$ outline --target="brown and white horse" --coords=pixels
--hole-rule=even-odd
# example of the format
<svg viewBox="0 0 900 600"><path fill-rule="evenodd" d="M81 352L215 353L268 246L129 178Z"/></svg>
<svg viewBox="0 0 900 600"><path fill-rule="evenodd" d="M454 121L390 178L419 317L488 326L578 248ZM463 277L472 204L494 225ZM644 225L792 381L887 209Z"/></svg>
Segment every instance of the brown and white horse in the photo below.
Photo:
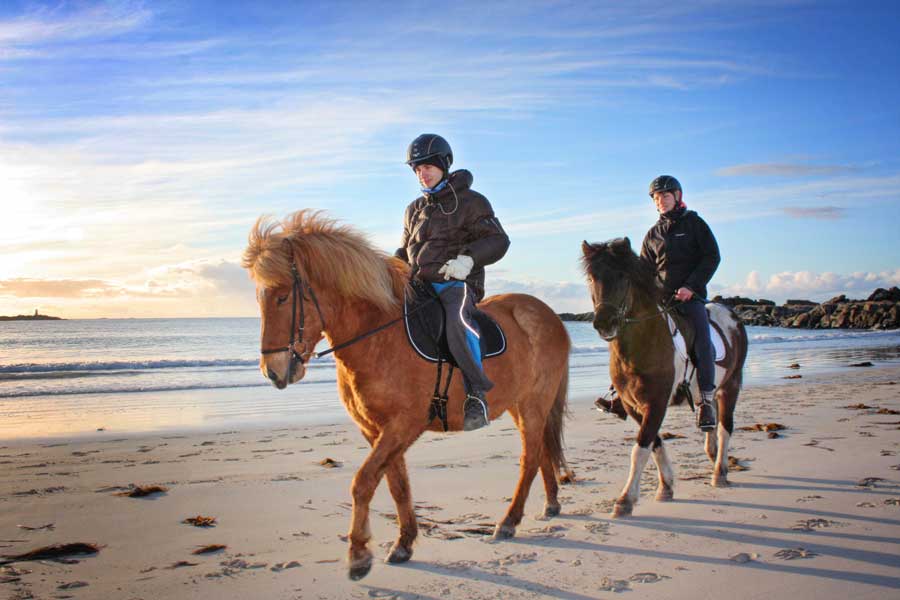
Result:
<svg viewBox="0 0 900 600"><path fill-rule="evenodd" d="M406 264L375 249L360 233L312 211L298 211L277 224L261 217L252 229L242 263L256 283L261 317L261 371L279 390L302 379L314 347L324 336L332 344L343 343L401 316L409 270ZM396 564L410 559L417 529L404 453L426 430L443 431L439 420L428 419L436 368L419 357L408 342L402 325L393 326L335 351L339 397L372 448L351 482L353 508L349 542L349 576L356 580L366 575L371 567L369 504L383 476L397 507L400 533L386 560ZM496 385L488 397L491 420L508 411L521 434L522 448L518 485L507 513L494 529L496 538L512 537L522 518L525 502L537 470L541 471L546 494L545 516L559 515L558 478L571 477L563 457L562 436L568 385L569 338L561 321L549 307L531 295L507 294L488 298L478 306L502 326L509 346L504 354L484 362L486 373ZM450 388L448 409L450 430L461 431L465 393L459 376Z"/></svg>
<svg viewBox="0 0 900 600"><path fill-rule="evenodd" d="M638 499L641 474L651 453L660 474L656 500L664 501L673 499L674 473L659 433L668 405L676 401L679 384L685 380L686 363L676 350L662 304L661 294L653 268L634 253L627 237L597 244L582 243L583 264L589 283L595 313L593 326L609 344L611 380L628 414L641 425L631 455L631 465L628 480L614 507L613 517L630 515ZM742 371L748 344L745 328L737 317L723 305L707 304L710 320L722 334L726 356L716 363L716 398L719 423L716 432L706 432L705 449L714 466L712 480L713 486L728 486L728 445L733 429L733 416L742 381ZM700 398L695 375L691 382L693 398Z"/></svg>

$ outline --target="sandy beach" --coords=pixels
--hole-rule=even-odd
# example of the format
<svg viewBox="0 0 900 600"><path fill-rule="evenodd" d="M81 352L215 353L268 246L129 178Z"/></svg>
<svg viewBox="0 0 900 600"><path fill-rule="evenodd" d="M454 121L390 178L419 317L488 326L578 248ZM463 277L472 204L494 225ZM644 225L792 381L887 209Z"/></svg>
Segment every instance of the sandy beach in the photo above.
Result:
<svg viewBox="0 0 900 600"><path fill-rule="evenodd" d="M710 466L688 408L672 407L662 430L676 436L666 443L677 472L675 502L654 502L657 474L652 464L645 469L641 499L632 518L611 520L610 507L625 481L635 425L594 411L591 397L570 397L571 416L566 425L567 458L579 481L561 490L562 515L547 521L539 517L544 499L539 477L534 483L523 520L513 541L493 542L489 534L505 510L517 478L519 438L508 416L475 433L444 435L428 433L406 454L421 530L411 562L397 566L376 562L369 576L357 583L347 579L345 535L349 527L350 481L367 452L366 443L349 420L311 427L127 437L106 430L90 440L0 441L0 554L15 555L53 544L90 543L100 546L100 553L50 560L14 562L0 567L0 598L426 598L608 598L630 590L639 598L886 598L900 592L900 370L891 366L797 379L779 386L746 387L737 408L736 427L775 423L786 426L773 437L765 431L735 431L731 452L739 466L730 473L731 488L709 487ZM382 557L397 536L393 503L383 482L372 504L372 550ZM139 498L126 496L132 485L165 487L168 491ZM215 518L214 526L201 528L182 521L195 516ZM203 555L192 552L209 544L226 547Z"/></svg>

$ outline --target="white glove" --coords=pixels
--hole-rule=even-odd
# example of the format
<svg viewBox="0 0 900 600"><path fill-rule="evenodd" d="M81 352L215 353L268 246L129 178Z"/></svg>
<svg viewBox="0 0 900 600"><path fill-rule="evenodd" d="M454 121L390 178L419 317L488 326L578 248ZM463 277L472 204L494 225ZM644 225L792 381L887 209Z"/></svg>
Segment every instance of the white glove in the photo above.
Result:
<svg viewBox="0 0 900 600"><path fill-rule="evenodd" d="M471 257L464 255L458 255L457 257L446 262L437 272L443 274L445 280L465 280L471 271L474 265L474 261Z"/></svg>

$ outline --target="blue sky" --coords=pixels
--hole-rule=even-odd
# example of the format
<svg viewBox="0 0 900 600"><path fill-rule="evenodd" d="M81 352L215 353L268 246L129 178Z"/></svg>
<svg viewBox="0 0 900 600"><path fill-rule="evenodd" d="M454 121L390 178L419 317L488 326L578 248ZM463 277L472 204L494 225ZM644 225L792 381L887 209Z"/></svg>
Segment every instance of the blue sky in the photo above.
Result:
<svg viewBox="0 0 900 600"><path fill-rule="evenodd" d="M261 213L280 215L305 207L321 208L365 231L388 252L399 242L403 209L417 194L416 181L403 162L406 146L419 132L440 132L454 146L457 167L473 171L476 189L489 198L513 241L507 257L488 271L488 292L523 291L537 294L559 311L589 310L589 297L578 266L580 240L600 241L627 234L637 246L656 217L645 190L655 175L671 173L683 182L686 202L711 224L724 256L710 293L823 300L839 293L861 298L877 288L900 284L900 76L900 4L894 2L712 1L695 2L455 2L432 6L418 2L4 2L0 7L0 230L0 314L40 311L65 316L230 316L255 314L253 290L238 263L250 226Z"/></svg>

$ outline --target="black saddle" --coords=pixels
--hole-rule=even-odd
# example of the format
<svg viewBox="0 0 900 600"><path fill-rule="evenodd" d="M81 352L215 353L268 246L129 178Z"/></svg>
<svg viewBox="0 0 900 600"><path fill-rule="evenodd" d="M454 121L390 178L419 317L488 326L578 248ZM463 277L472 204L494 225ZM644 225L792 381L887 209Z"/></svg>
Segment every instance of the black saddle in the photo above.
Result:
<svg viewBox="0 0 900 600"><path fill-rule="evenodd" d="M444 362L458 367L449 349L446 337L445 323L446 317L443 307L432 286L414 279L409 286L413 293L406 294L404 310L404 325L410 344L421 357L430 362ZM484 312L477 310L473 313L479 332L482 358L485 359L501 355L506 349L506 341L504 333L498 324Z"/></svg>

